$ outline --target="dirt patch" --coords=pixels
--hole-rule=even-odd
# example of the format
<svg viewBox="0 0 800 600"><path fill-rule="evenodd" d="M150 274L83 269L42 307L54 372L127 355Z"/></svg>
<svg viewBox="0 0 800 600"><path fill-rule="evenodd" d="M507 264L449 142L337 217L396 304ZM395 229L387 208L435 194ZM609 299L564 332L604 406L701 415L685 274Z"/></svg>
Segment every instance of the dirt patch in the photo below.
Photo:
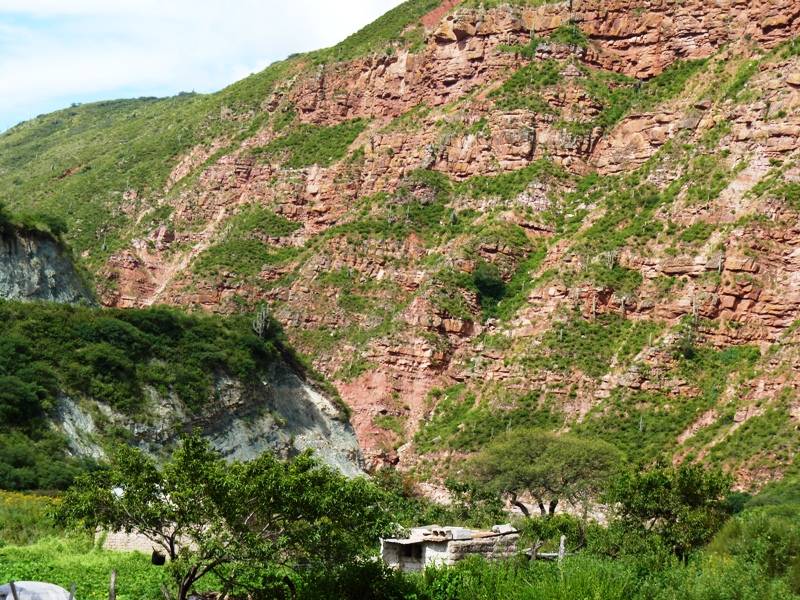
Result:
<svg viewBox="0 0 800 600"><path fill-rule="evenodd" d="M89 164L87 162L86 164L80 165L66 171L57 177L56 176L56 180L62 180L74 174Z"/></svg>
<svg viewBox="0 0 800 600"><path fill-rule="evenodd" d="M461 0L443 0L442 4L437 8L422 17L421 21L426 28L431 28L437 25L441 18L463 1Z"/></svg>

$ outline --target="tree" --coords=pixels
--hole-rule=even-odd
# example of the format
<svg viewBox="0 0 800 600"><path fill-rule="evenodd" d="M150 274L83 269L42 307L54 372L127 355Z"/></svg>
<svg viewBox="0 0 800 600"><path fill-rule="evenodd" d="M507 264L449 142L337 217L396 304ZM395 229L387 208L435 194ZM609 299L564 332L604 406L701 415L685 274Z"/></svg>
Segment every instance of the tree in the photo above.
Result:
<svg viewBox="0 0 800 600"><path fill-rule="evenodd" d="M505 284L500 271L497 266L483 261L479 261L473 274L473 278L475 285L482 297L487 297L495 300L499 300L503 297L505 289Z"/></svg>
<svg viewBox="0 0 800 600"><path fill-rule="evenodd" d="M473 459L472 465L478 478L499 492L511 495L513 503L528 517L530 512L517 498L528 491L537 502L542 514L553 514L559 502L564 499L575 508L581 508L586 512L589 502L602 492L606 484L615 473L622 459L622 455L614 446L599 440L581 438L576 436L526 429L509 432L497 438ZM549 502L549 510L545 509L545 502Z"/></svg>
<svg viewBox="0 0 800 600"><path fill-rule="evenodd" d="M301 564L329 568L366 557L378 539L391 533L390 518L382 508L383 495L365 478L349 479L318 462L309 452L283 463L267 452L254 461L226 463L211 449L209 443L196 435L183 437L181 446L163 466L137 449L122 447L115 453L111 470L81 477L66 494L57 513L58 522L114 531L137 532L148 538L167 555L179 600L184 600L203 575L213 572L224 581L250 589L283 580L291 588L291 570ZM254 574L247 582L238 574L235 583L233 572Z"/></svg>
<svg viewBox="0 0 800 600"><path fill-rule="evenodd" d="M685 464L675 468L661 462L647 469L623 471L616 479L605 497L606 501L614 506L614 510L625 529L634 534L656 535L678 555L682 556L708 543L730 515L729 507L725 497L730 491L733 479L718 469L706 469L697 465Z"/></svg>
<svg viewBox="0 0 800 600"><path fill-rule="evenodd" d="M443 525L484 528L496 525L504 516L503 508L505 503L496 492L473 482L458 481L454 479L445 480L445 485L450 495L450 503L444 504L434 501L423 495L415 489L414 481L407 476L393 468L381 468L375 475L375 483L386 492L389 503L388 508L395 522L405 527L412 527L436 523Z"/></svg>

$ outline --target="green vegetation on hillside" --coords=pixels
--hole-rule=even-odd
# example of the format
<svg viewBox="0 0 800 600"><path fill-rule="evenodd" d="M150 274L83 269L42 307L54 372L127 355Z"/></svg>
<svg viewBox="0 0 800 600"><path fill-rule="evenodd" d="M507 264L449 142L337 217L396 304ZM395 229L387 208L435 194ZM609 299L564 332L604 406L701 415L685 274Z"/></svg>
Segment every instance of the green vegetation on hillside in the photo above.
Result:
<svg viewBox="0 0 800 600"><path fill-rule="evenodd" d="M315 164L324 167L328 167L344 158L349 147L366 127L365 122L361 118L331 126L301 125L287 134L276 139L266 147L253 149L254 153L265 157L271 160L279 161L284 157L283 166L292 169L297 169L309 167Z"/></svg>
<svg viewBox="0 0 800 600"><path fill-rule="evenodd" d="M335 46L327 49L310 53L309 57L317 63L324 63L340 61L347 61L374 53L393 54L395 43L402 46L419 41L422 35L421 27L406 31L428 13L435 9L441 4L442 0L407 0Z"/></svg>
<svg viewBox="0 0 800 600"><path fill-rule="evenodd" d="M677 361L673 370L653 376L646 365L636 362L637 355L660 337L664 330L663 324L646 321L634 322L616 314L600 314L595 321L576 312L562 320L557 320L533 344L517 348L513 353L531 381L541 381L545 373L561 373L568 378L573 373L582 373L595 381L613 370L640 375L655 383L678 381L696 391L679 392L668 385L661 389L615 388L604 401L579 419L565 410L565 404L577 397L577 388L556 383L531 386L528 392L513 391L490 383L474 390L459 386L432 392L437 408L414 437L415 448L421 454L444 450L475 452L484 447L497 435L508 430L535 428L557 431L566 426L579 435L599 438L623 450L631 460L653 460L667 451L679 450L678 438L702 413L717 405L721 395L731 381L752 377L761 354L756 347L745 346L720 351L699 345L689 337L691 328L683 330L674 348L663 348L662 352L673 352ZM769 445L776 453L771 461L788 462L800 446L800 437L787 424L787 405L780 405L735 433L730 442L713 448L704 460L712 464L740 465L753 454L745 450ZM732 424L735 404L718 417L715 425L701 431L685 443L683 451L691 457ZM440 463L436 471L448 472Z"/></svg>
<svg viewBox="0 0 800 600"><path fill-rule="evenodd" d="M0 302L0 457L0 477L4 489L65 489L78 473L96 468L94 461L68 458L64 438L49 429L45 418L57 409L62 394L69 394L75 401L90 397L128 415L141 415L147 408L145 388L151 388L164 397L173 393L190 412L200 410L212 401L214 377L224 373L239 378L246 384L255 382L259 374L286 353L293 362L299 361L288 348L278 325L269 328L269 337L263 338L254 334L247 316L225 318L197 316L166 308L118 311L56 305ZM97 416L97 424L109 440L121 434Z"/></svg>
<svg viewBox="0 0 800 600"><path fill-rule="evenodd" d="M557 113L538 93L543 88L556 85L561 79L560 73L562 66L557 61L549 60L540 63L535 62L518 70L500 87L489 94L489 98L496 98L496 108L508 111L526 109L541 115L553 114Z"/></svg>
<svg viewBox="0 0 800 600"><path fill-rule="evenodd" d="M582 31L577 23L573 21L559 27L551 33L550 40L555 43L568 45L574 47L583 48L587 48L589 39L587 35Z"/></svg>
<svg viewBox="0 0 800 600"><path fill-rule="evenodd" d="M662 382L668 377L677 377L696 388L698 393L673 394L670 389L646 391L617 389L601 408L594 408L574 431L587 435L595 435L616 445L632 458L652 459L664 453L666 449L677 447L679 436L704 412L716 406L731 377L735 374L743 378L751 376L760 354L757 348L746 346L721 351L702 347L691 348L687 356L681 355L676 370L661 377ZM717 426L703 431L688 442L686 450L696 452L726 425L730 425L732 418L724 417L717 422ZM735 465L738 457L730 456ZM708 458L709 463L720 464Z"/></svg>
<svg viewBox="0 0 800 600"><path fill-rule="evenodd" d="M245 277L253 277L259 274L266 266L284 263L296 257L299 251L293 246L275 247L262 238L280 238L289 236L302 226L259 206L246 207L238 216L232 218L220 241L200 254L192 268L194 272L206 276L216 275L224 270Z"/></svg>
<svg viewBox="0 0 800 600"><path fill-rule="evenodd" d="M250 382L259 372L277 359L284 342L278 326L269 327L270 339L264 339L254 334L247 316L227 318L191 315L178 310L163 308L136 310L97 310L71 306L1 302L0 307L0 368L5 380L13 381L4 397L4 422L9 425L24 426L55 405L59 390L79 397L90 397L131 415L144 406L144 386L151 386L164 396L172 392L190 409L199 409L211 400L214 373L225 373Z"/></svg>
<svg viewBox="0 0 800 600"><path fill-rule="evenodd" d="M498 197L503 200L512 200L528 189L531 183L535 181L545 181L550 180L563 181L569 178L565 169L561 166L548 159L540 159L521 169L507 172L494 176L475 175L457 186L456 194L464 194L475 199Z"/></svg>
<svg viewBox="0 0 800 600"><path fill-rule="evenodd" d="M277 83L288 74L295 62L279 62L215 94L207 95L183 93L171 98L145 98L78 105L21 124L0 135L0 194L19 215L46 214L69 227L67 239L77 251L92 250L90 262L103 259L123 246L122 229L129 224L129 203L140 210L157 194L161 193L179 158L197 145L210 145L215 139L254 134L269 116L260 107ZM139 197L126 203L121 195L130 190L136 191ZM224 117L225 110L245 117L243 121Z"/></svg>
<svg viewBox="0 0 800 600"><path fill-rule="evenodd" d="M459 5L460 7L467 8L477 8L492 9L502 5L506 5L522 7L531 7L542 6L546 4L551 4L566 1L564 0L463 0Z"/></svg>

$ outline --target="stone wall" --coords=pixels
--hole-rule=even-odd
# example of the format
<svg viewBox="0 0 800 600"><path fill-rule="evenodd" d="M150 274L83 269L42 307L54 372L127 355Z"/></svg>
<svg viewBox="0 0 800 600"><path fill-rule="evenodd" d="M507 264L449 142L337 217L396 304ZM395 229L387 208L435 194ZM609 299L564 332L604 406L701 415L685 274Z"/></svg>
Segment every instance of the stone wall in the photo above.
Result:
<svg viewBox="0 0 800 600"><path fill-rule="evenodd" d="M478 554L482 556L487 560L497 560L511 558L517 554L517 548L519 537L518 533L484 538L475 538L467 540L453 540L448 545L449 554L447 562L451 565L465 558L469 555Z"/></svg>

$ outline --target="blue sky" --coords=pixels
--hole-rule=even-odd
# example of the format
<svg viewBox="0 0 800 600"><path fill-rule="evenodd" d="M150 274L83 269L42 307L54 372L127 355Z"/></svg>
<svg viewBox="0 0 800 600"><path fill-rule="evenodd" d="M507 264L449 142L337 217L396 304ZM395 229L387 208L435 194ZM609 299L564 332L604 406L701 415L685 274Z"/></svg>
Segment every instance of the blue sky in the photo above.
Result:
<svg viewBox="0 0 800 600"><path fill-rule="evenodd" d="M397 0L0 0L0 131L41 114L57 110L71 104L126 97L173 95L182 91L213 92L295 52L331 46L403 1Z"/></svg>

